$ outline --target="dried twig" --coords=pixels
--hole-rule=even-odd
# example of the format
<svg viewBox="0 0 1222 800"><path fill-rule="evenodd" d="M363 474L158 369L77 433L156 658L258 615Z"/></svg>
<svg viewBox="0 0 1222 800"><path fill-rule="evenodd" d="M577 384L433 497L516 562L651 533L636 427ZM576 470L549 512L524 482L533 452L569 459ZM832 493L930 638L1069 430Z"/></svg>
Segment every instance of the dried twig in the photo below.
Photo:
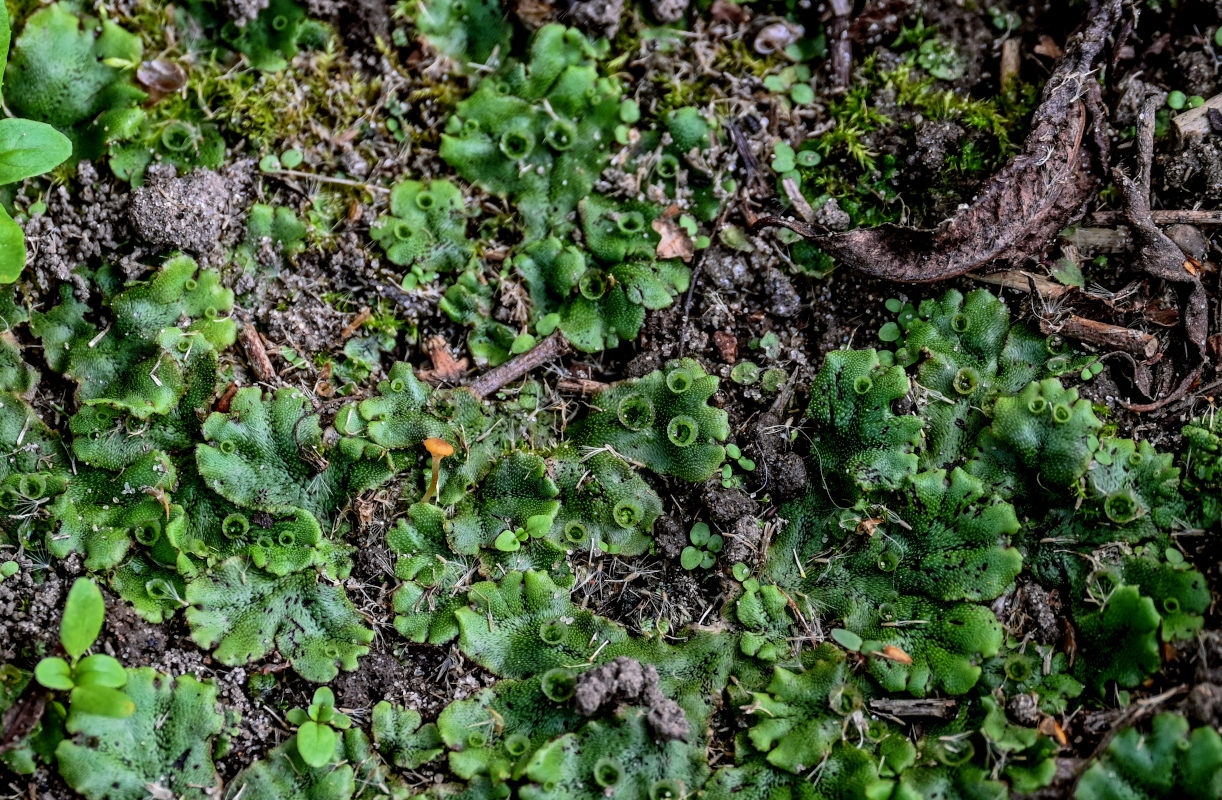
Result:
<svg viewBox="0 0 1222 800"><path fill-rule="evenodd" d="M502 365L480 376L467 386L478 397L482 399L540 366L564 355L571 351L571 345L558 330L545 338L528 351L519 355Z"/></svg>
<svg viewBox="0 0 1222 800"><path fill-rule="evenodd" d="M929 717L947 719L954 717L957 710L957 701L953 699L924 698L920 699L901 699L879 698L869 700L869 706L872 711L897 717Z"/></svg>
<svg viewBox="0 0 1222 800"><path fill-rule="evenodd" d="M607 388L609 384L590 379L572 378L561 379L557 383L557 389L562 392L568 392L583 395L593 395Z"/></svg>
<svg viewBox="0 0 1222 800"><path fill-rule="evenodd" d="M263 383L273 384L278 382L277 376L260 336L253 324L247 323L241 328L240 339L249 364L258 380Z"/></svg>
<svg viewBox="0 0 1222 800"><path fill-rule="evenodd" d="M47 692L35 681L31 681L25 688L14 704L8 709L0 720L0 754L15 748L34 730L42 715L47 698Z"/></svg>
<svg viewBox="0 0 1222 800"><path fill-rule="evenodd" d="M1172 121L1181 137L1208 135L1216 132L1210 120L1211 112L1215 115L1222 112L1222 93L1207 99L1203 105L1176 115Z"/></svg>
<svg viewBox="0 0 1222 800"><path fill-rule="evenodd" d="M1121 403L1130 410L1140 412L1154 411L1183 397L1199 378L1206 362L1206 339L1208 332L1208 298L1199 277L1188 269L1183 251L1153 223L1150 205L1150 186L1153 156L1155 114L1162 102L1157 96L1150 96L1143 105L1138 122L1138 161L1136 177L1132 178L1117 170L1114 174L1120 188L1131 233L1138 252L1138 264L1148 275L1185 287L1181 311L1184 332L1188 341L1194 347L1193 365L1170 393L1152 403L1140 404Z"/></svg>
<svg viewBox="0 0 1222 800"><path fill-rule="evenodd" d="M1185 224L1202 225L1222 225L1222 210L1164 209L1150 210L1149 215L1152 222L1157 225ZM1128 220L1128 216L1123 212L1106 211L1093 213L1090 218L1092 225L1103 226L1111 226L1120 224Z"/></svg>
<svg viewBox="0 0 1222 800"><path fill-rule="evenodd" d="M370 307L365 307L360 310L355 318L345 327L341 333L340 338L346 340L351 336L363 325L373 317Z"/></svg>
<svg viewBox="0 0 1222 800"><path fill-rule="evenodd" d="M1041 276L1022 270L1012 270L993 273L976 275L971 276L974 280L1018 291L1027 292L1035 291L1041 297L1052 299L1058 298L1070 292L1071 287L1056 283Z"/></svg>
<svg viewBox="0 0 1222 800"><path fill-rule="evenodd" d="M1069 38L1063 55L1046 85L1023 150L982 186L974 201L936 229L914 229L891 224L839 233L776 217L760 218L753 227L785 226L807 237L837 260L864 274L904 282L931 282L961 275L993 261L1019 262L1040 249L1049 239L1080 215L1107 163L1107 142L1102 127L1103 113L1100 90L1093 75L1112 31L1121 17L1121 0L1102 0L1083 26Z"/></svg>
<svg viewBox="0 0 1222 800"><path fill-rule="evenodd" d="M1054 333L1105 349L1123 351L1147 361L1155 356L1159 349L1159 343L1156 337L1148 333L1072 315L1065 319L1056 321L1042 321L1040 325L1041 331L1048 335Z"/></svg>
<svg viewBox="0 0 1222 800"><path fill-rule="evenodd" d="M852 43L848 35L853 7L853 0L831 0L833 17L827 24L827 38L830 43L830 58L833 86L839 89L848 88L852 70Z"/></svg>

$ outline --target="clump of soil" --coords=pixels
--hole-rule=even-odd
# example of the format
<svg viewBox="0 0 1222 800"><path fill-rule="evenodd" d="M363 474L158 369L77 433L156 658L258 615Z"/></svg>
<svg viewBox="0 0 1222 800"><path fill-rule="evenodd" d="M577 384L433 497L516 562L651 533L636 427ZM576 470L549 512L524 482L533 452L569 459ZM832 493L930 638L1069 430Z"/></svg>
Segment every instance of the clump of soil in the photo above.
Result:
<svg viewBox="0 0 1222 800"><path fill-rule="evenodd" d="M653 663L643 665L635 659L621 656L605 664L582 673L577 679L574 700L577 712L589 716L619 705L641 705L647 708L647 723L658 741L686 740L690 734L690 726L682 709L675 701L664 696L659 686L659 675Z"/></svg>

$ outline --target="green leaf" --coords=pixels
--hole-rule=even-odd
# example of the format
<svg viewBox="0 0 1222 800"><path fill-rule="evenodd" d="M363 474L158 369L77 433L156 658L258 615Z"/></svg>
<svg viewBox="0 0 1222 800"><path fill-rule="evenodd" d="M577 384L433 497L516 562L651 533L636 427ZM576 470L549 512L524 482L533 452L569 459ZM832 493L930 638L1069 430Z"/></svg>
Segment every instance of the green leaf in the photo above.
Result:
<svg viewBox="0 0 1222 800"><path fill-rule="evenodd" d="M379 751L394 765L404 769L415 769L440 755L444 748L436 724L430 723L422 726L422 720L419 712L413 709L394 706L384 699L374 706L372 712L372 725L373 737Z"/></svg>
<svg viewBox="0 0 1222 800"><path fill-rule="evenodd" d="M831 637L838 643L850 651L860 651L863 643L863 639L858 634L841 628L831 630Z"/></svg>
<svg viewBox="0 0 1222 800"><path fill-rule="evenodd" d="M118 689L123 687L127 680L127 673L119 661L113 657L105 654L94 654L84 658L75 668L73 677L77 686L100 686Z"/></svg>
<svg viewBox="0 0 1222 800"><path fill-rule="evenodd" d="M301 725L297 733L297 745L298 751L304 762L313 767L321 767L330 762L334 755L337 736L335 731L331 727L310 721Z"/></svg>
<svg viewBox="0 0 1222 800"><path fill-rule="evenodd" d="M1150 733L1144 735L1131 726L1117 734L1106 751L1082 776L1075 796L1080 800L1116 800L1138 797L1146 798L1217 797L1222 793L1222 739L1214 729L1203 726L1191 731L1187 720L1175 713L1162 713L1154 718Z"/></svg>
<svg viewBox="0 0 1222 800"><path fill-rule="evenodd" d="M514 552L520 549L521 543L513 530L507 529L501 532L496 538L493 544L496 549L505 552Z"/></svg>
<svg viewBox="0 0 1222 800"><path fill-rule="evenodd" d="M122 690L100 685L77 685L71 692L69 700L70 711L118 719L130 716L136 710L132 701Z"/></svg>
<svg viewBox="0 0 1222 800"><path fill-rule="evenodd" d="M218 794L220 781L212 762L213 737L221 732L225 720L217 707L217 687L185 675L174 679L147 668L129 670L126 696L116 690L90 686L88 692L111 692L127 700L135 711L124 718L95 714L85 708L74 693L66 726L71 738L61 742L54 753L61 773L68 785L90 800L143 800L150 797L173 797L177 800L205 800Z"/></svg>
<svg viewBox="0 0 1222 800"><path fill-rule="evenodd" d="M283 800L288 797L297 800L351 800L355 791L356 779L352 763L360 763L369 758L367 754L342 765L329 763L322 768L314 768L305 763L301 757L297 740L293 738L272 749L265 757L254 762L234 778L227 788L229 797L240 797L246 800ZM358 729L345 736L346 743L359 741L362 735ZM346 751L344 757L358 754Z"/></svg>
<svg viewBox="0 0 1222 800"><path fill-rule="evenodd" d="M368 652L373 636L341 587L319 582L318 574L310 571L275 577L234 557L214 567L209 575L188 584L186 598L193 606L185 611L193 640L202 647L215 648L214 655L221 663L235 667L266 656L276 648L302 677L320 684L334 679L339 669L356 670L358 658Z"/></svg>
<svg viewBox="0 0 1222 800"><path fill-rule="evenodd" d="M26 254L23 231L9 215L7 211L0 204L0 283L12 283L18 278L25 266Z"/></svg>
<svg viewBox="0 0 1222 800"><path fill-rule="evenodd" d="M77 661L94 642L99 634L104 620L105 606L99 589L90 578L78 578L74 583L69 593L65 606L60 638L63 646L73 661Z"/></svg>
<svg viewBox="0 0 1222 800"><path fill-rule="evenodd" d="M1086 284L1080 264L1068 258L1063 258L1055 262L1051 269L1052 275L1060 284L1081 288Z"/></svg>
<svg viewBox="0 0 1222 800"><path fill-rule="evenodd" d="M53 690L66 691L71 690L74 686L70 667L64 659L56 657L43 658L35 667L35 677L38 682L45 687Z"/></svg>
<svg viewBox="0 0 1222 800"><path fill-rule="evenodd" d="M18 182L26 178L46 173L63 162L71 155L72 147L70 140L54 128L45 123L24 119L0 119L0 185Z"/></svg>
<svg viewBox="0 0 1222 800"><path fill-rule="evenodd" d="M0 4L0 87L3 83L3 78L7 62L11 39L11 23L6 4Z"/></svg>
<svg viewBox="0 0 1222 800"><path fill-rule="evenodd" d="M700 566L703 559L704 552L692 546L687 546L681 551L680 561L683 568L687 570L692 570Z"/></svg>

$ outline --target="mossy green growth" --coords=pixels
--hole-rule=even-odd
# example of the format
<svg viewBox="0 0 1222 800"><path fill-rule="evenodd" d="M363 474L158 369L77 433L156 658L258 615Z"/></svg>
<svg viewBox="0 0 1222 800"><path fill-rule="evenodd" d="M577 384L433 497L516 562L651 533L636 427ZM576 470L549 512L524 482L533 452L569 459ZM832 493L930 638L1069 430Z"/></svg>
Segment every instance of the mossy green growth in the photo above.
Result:
<svg viewBox="0 0 1222 800"><path fill-rule="evenodd" d="M454 323L472 328L467 337L468 348L477 366L496 366L509 359L518 333L511 327L492 318L494 287L476 270L465 270L446 291L438 306Z"/></svg>
<svg viewBox="0 0 1222 800"><path fill-rule="evenodd" d="M136 187L143 185L146 170L153 163L173 164L179 174L186 174L197 168L216 169L222 165L226 152L226 142L218 125L193 115L175 119L153 120L144 117L138 126L133 124L122 139L114 138L108 142L108 163L114 175Z"/></svg>
<svg viewBox="0 0 1222 800"><path fill-rule="evenodd" d="M441 414L445 412L433 403L434 390L416 377L410 365L397 361L392 367L386 380L377 383L378 395L345 407L336 415L336 429L342 434L353 439L341 442L341 448L354 458L367 454L370 443L384 450L402 450L416 447L429 438L446 438L455 435Z"/></svg>
<svg viewBox="0 0 1222 800"><path fill-rule="evenodd" d="M431 282L441 273L460 272L469 266L474 255L474 241L467 236L466 205L460 189L448 180L437 180L426 183L410 180L396 185L391 192L389 214L380 217L371 230L371 235L382 247L391 263L411 270L404 280L405 289Z"/></svg>
<svg viewBox="0 0 1222 800"><path fill-rule="evenodd" d="M624 641L627 633L613 622L578 607L571 602L568 590L557 585L544 572L507 573L499 582L485 581L474 584L467 593L469 607L459 608L456 613L460 629L460 646L469 658L502 677L524 677L541 674L556 667L586 663L600 647Z"/></svg>
<svg viewBox="0 0 1222 800"><path fill-rule="evenodd" d="M1208 727L1190 728L1188 721L1178 714L1163 713L1154 717L1149 734L1143 734L1133 727L1125 728L1113 738L1106 751L1081 777L1075 793L1076 800L1120 800L1131 797L1154 798L1219 797L1222 793L1222 740L1217 731Z"/></svg>
<svg viewBox="0 0 1222 800"><path fill-rule="evenodd" d="M172 455L184 454L193 448L199 434L199 418L213 398L218 378L219 362L216 350L200 345L185 363L183 372L184 392L177 404L164 415L154 414L144 418L109 405L97 404L82 406L69 420L72 451L76 458L85 464L114 472L120 471L149 453L160 452ZM193 340L187 340L190 347L197 343Z"/></svg>
<svg viewBox="0 0 1222 800"><path fill-rule="evenodd" d="M501 69L481 81L473 95L457 104L456 113L447 123L440 150L441 156L465 179L496 195L513 200L525 230L532 236L542 235L550 225L562 222L593 189L593 183L610 159L614 128L618 124L622 89L616 79L598 76L593 46L579 31L550 23L534 34L528 65L508 60Z"/></svg>
<svg viewBox="0 0 1222 800"><path fill-rule="evenodd" d="M583 221L600 234L585 241L600 264L575 245L564 245L556 236L537 240L521 248L512 261L531 298L532 321L541 335L558 329L579 351L596 352L637 338L647 310L668 307L690 284L690 269L675 261L653 261L656 238L645 215L638 211L614 211L617 207L590 197L581 202ZM634 232L630 235L603 232L604 226L618 233L620 223Z"/></svg>
<svg viewBox="0 0 1222 800"><path fill-rule="evenodd" d="M1196 419L1183 429L1183 434L1188 446L1185 461L1184 488L1191 499L1199 527L1212 528L1222 519L1222 438L1219 434L1213 413L1208 416Z"/></svg>
<svg viewBox="0 0 1222 800"><path fill-rule="evenodd" d="M116 566L136 540L157 541L171 521L171 511L163 500L177 480L177 471L163 453L152 452L130 465L120 473L84 468L68 482L67 489L55 499L50 508L59 525L58 530L47 533L47 549L61 559L73 552L83 552L88 569L103 570Z"/></svg>
<svg viewBox="0 0 1222 800"><path fill-rule="evenodd" d="M877 488L897 489L915 473L918 463L916 452L923 425L919 417L909 415L897 416L892 409L894 403L907 394L911 386L902 366L884 366L875 350L837 351L828 354L811 390L811 401L807 414L817 424L812 449L818 478L834 496L854 500L863 492Z"/></svg>
<svg viewBox="0 0 1222 800"><path fill-rule="evenodd" d="M485 775L495 784L521 779L533 754L548 741L580 727L582 719L572 707L571 698L575 673L561 667L529 678L503 680L471 698L450 703L438 717L437 727L448 752L449 767L458 777L468 780Z"/></svg>
<svg viewBox="0 0 1222 800"><path fill-rule="evenodd" d="M643 554L649 548L651 528L662 512L662 503L657 494L624 459L607 452L595 452L582 457L573 448L565 447L549 456L548 468L559 491L559 507L547 537L559 546L575 551L604 552L629 557Z"/></svg>
<svg viewBox="0 0 1222 800"><path fill-rule="evenodd" d="M143 119L143 112L137 107L146 97L129 79L142 57L141 39L108 19L98 20L72 13L67 3L57 3L30 14L15 41L5 74L4 97L6 104L16 115L52 125L73 140L75 158L98 158L106 142L123 136Z"/></svg>
<svg viewBox="0 0 1222 800"><path fill-rule="evenodd" d="M826 645L814 657L813 663L804 671L796 673L780 667L775 668L772 679L765 692L751 693L747 699L755 720L746 733L750 743L772 765L789 772L800 774L819 764L827 755L850 747L844 738L844 718L864 709L868 686L859 678L854 677L843 652ZM890 726L880 721L870 722L870 740L876 745L891 734ZM916 753L909 752L905 760L910 764Z"/></svg>
<svg viewBox="0 0 1222 800"><path fill-rule="evenodd" d="M435 723L422 724L420 713L413 709L395 706L383 699L373 707L371 720L374 742L377 748L389 762L402 769L415 769L439 756L443 752L442 741Z"/></svg>
<svg viewBox="0 0 1222 800"><path fill-rule="evenodd" d="M743 585L744 592L734 603L734 618L744 629L739 639L740 650L744 655L756 658L766 663L787 659L793 649L788 639L794 619L789 607L789 599L775 584L761 584L757 579L749 578Z"/></svg>
<svg viewBox="0 0 1222 800"><path fill-rule="evenodd" d="M666 119L666 129L670 134L674 144L680 151L685 153L695 148L705 148L709 146L710 126L698 109L691 107L683 107L670 112Z"/></svg>
<svg viewBox="0 0 1222 800"><path fill-rule="evenodd" d="M241 507L274 513L292 513L294 509L304 509L327 524L350 497L384 483L394 472L387 459L350 458L342 448L325 450L319 416L309 408L306 397L296 390L284 388L265 399L260 388L251 387L239 390L231 401L229 413L214 412L203 423L203 434L207 442L196 447L198 472L212 490Z"/></svg>
<svg viewBox="0 0 1222 800"><path fill-rule="evenodd" d="M1143 595L1152 599L1161 618L1160 639L1165 642L1190 639L1203 627L1205 614L1211 602L1211 593L1203 575L1188 565L1178 551L1170 550L1162 559L1149 553L1125 559L1122 564L1121 578L1126 585L1138 586ZM1166 555L1170 555L1173 560L1167 560Z"/></svg>
<svg viewBox="0 0 1222 800"><path fill-rule="evenodd" d="M938 299L924 300L916 310L910 305L902 306L892 331L885 326L879 337L889 338L898 332L902 337L896 344L895 360L904 367L919 362L915 380L916 405L927 424L919 456L922 467L953 462L960 452L973 441L989 420L985 412L999 396L1015 394L1030 382L1079 371L1092 357L1073 355L1058 336L1039 336L1024 325L1012 325L1005 303L986 290L978 289L965 294L952 289Z"/></svg>
<svg viewBox="0 0 1222 800"><path fill-rule="evenodd" d="M91 800L145 800L153 787L169 795L188 800L204 800L220 789L220 780L212 760L212 739L222 731L224 718L217 706L217 687L188 676L172 678L147 668L129 669L124 691L135 705L135 713L123 718L93 714L70 706L66 726L69 736L55 750L60 773L70 787Z"/></svg>
<svg viewBox="0 0 1222 800"><path fill-rule="evenodd" d="M65 711L61 704L52 703L47 706L36 725L26 734L12 739L4 753L0 753L0 768L5 768L17 775L25 776L34 774L40 763L49 763L53 759L55 749L65 736L63 726ZM2 664L0 668L0 715L7 714L22 696L27 687L34 681L33 673L9 664Z"/></svg>
<svg viewBox="0 0 1222 800"><path fill-rule="evenodd" d="M376 765L376 753L370 754L367 741L360 729L352 729L336 742L335 755L331 763L321 767L312 767L303 760L298 750L295 736L271 749L264 757L250 764L231 781L228 788L248 800L281 800L285 798L303 798L307 800L349 800L356 795L356 774L354 764L364 765L371 754ZM358 757L350 762L349 755Z"/></svg>
<svg viewBox="0 0 1222 800"><path fill-rule="evenodd" d="M271 0L253 21L242 27L226 22L221 31L221 38L231 47L244 55L251 66L260 71L275 72L286 68L290 59L296 54L306 21L306 9L292 0Z"/></svg>
<svg viewBox="0 0 1222 800"><path fill-rule="evenodd" d="M515 552L532 539L541 539L551 530L560 505L557 499L559 489L547 472L547 464L538 454L515 451L498 461L480 485L477 493L469 495L460 502L448 527L449 541L456 553L473 555L481 548L495 548L504 552Z"/></svg>
<svg viewBox="0 0 1222 800"><path fill-rule="evenodd" d="M265 657L276 649L304 679L316 682L329 682L342 670L356 670L358 658L368 652L373 636L341 587L321 582L317 574L308 571L282 576L271 575L235 556L187 586L186 601L192 605L185 613L194 642L212 651L215 658L225 665L238 666Z"/></svg>
<svg viewBox="0 0 1222 800"><path fill-rule="evenodd" d="M625 709L611 720L593 719L574 732L558 737L537 750L524 769L527 782L519 791L523 800L587 800L645 798L678 798L693 792L706 781L709 769L704 748L681 740L657 742L652 737L642 709Z"/></svg>
<svg viewBox="0 0 1222 800"><path fill-rule="evenodd" d="M187 391L185 374L197 358L205 358L208 350L222 350L236 339L236 324L225 315L233 308L233 292L221 286L218 272L200 269L190 257L180 256L169 260L150 280L136 284L111 297L107 303L110 318L101 329L88 321L89 308L72 296L71 287L63 287L61 304L45 312L32 312L29 330L42 340L49 366L78 383L77 399L87 405L108 405L141 419L169 413ZM177 327L185 319L190 323L184 328Z"/></svg>
<svg viewBox="0 0 1222 800"><path fill-rule="evenodd" d="M458 620L454 613L464 603L464 593L457 586L472 570L467 559L454 554L446 538L446 512L441 508L425 503L414 503L407 511L408 519L401 519L386 535L386 543L398 557L395 566L395 576L404 582L395 592L395 629L406 638L435 645L444 644L458 635Z"/></svg>
<svg viewBox="0 0 1222 800"><path fill-rule="evenodd" d="M708 406L708 401L717 390L718 379L707 374L697 361L682 359L668 363L665 368L636 379L629 380L601 392L592 399L590 414L570 428L570 442L579 447L602 449L641 464L656 473L694 482L706 480L713 475L725 459L725 448L718 443L729 435L727 412Z"/></svg>
<svg viewBox="0 0 1222 800"><path fill-rule="evenodd" d="M1112 680L1133 687L1160 666L1161 643L1190 634L1199 623L1208 595L1201 576L1187 564L1170 537L1191 519L1172 458L1144 443L1100 437L1104 425L1086 400L1051 376L1078 357L1010 325L1003 306L986 295L950 293L917 309L894 303L901 320L883 338L907 336L888 367L889 356L866 350L830 353L812 389L813 454L823 480L804 499L781 510L789 525L773 542L763 573L783 588L806 618L839 619L883 688L922 695L936 688L955 695L972 690L986 665L1027 657L1007 645L988 603L1008 589L1026 566L1034 580L1063 592L1078 634L1077 662L1045 687L1062 707L1086 685L1103 692ZM897 417L893 408L903 399L916 402L920 415ZM965 403L942 397L959 386ZM1125 556L1114 548L1118 541L1130 548ZM901 652L885 655L886 644Z"/></svg>
<svg viewBox="0 0 1222 800"><path fill-rule="evenodd" d="M513 28L509 23L499 0L414 0L413 15L416 27L430 45L461 68L495 65L494 57L503 58L508 55Z"/></svg>
<svg viewBox="0 0 1222 800"><path fill-rule="evenodd" d="M981 434L977 452L967 469L1004 493L1021 495L1040 487L1044 491L1066 493L1085 473L1099 444L1099 433L1103 426L1087 400L1080 399L1076 389L1066 389L1055 377L1030 383L1015 395L998 398L994 405L991 425Z"/></svg>
<svg viewBox="0 0 1222 800"><path fill-rule="evenodd" d="M20 394L0 390L0 445L8 455L0 458L0 506L9 521L0 539L6 535L27 532L37 524L41 517L40 509L64 490L71 474L69 457L60 440L46 425Z"/></svg>

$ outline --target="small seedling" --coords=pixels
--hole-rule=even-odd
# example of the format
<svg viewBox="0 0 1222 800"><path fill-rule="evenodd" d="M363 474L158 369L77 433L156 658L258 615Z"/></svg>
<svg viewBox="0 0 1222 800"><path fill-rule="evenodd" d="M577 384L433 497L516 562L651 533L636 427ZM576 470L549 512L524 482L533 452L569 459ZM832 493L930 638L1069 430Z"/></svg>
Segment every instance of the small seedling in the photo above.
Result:
<svg viewBox="0 0 1222 800"><path fill-rule="evenodd" d="M1097 376L1103 371L1104 367L1103 363L1100 361L1096 361L1083 369L1080 376L1083 381L1088 381Z"/></svg>
<svg viewBox="0 0 1222 800"><path fill-rule="evenodd" d="M766 392L771 393L778 392L788 379L789 375L784 369L776 368L770 368L764 372L761 378L760 385L761 389Z"/></svg>
<svg viewBox="0 0 1222 800"><path fill-rule="evenodd" d="M528 518L524 527L503 530L494 541L493 546L503 552L514 552L520 549L521 545L532 538L541 538L548 533L552 525L554 515L548 514L538 514Z"/></svg>
<svg viewBox="0 0 1222 800"><path fill-rule="evenodd" d="M1 581L16 574L19 570L19 564L15 561L10 560L0 563L0 581Z"/></svg>
<svg viewBox="0 0 1222 800"><path fill-rule="evenodd" d="M680 559L682 567L687 570L693 570L697 568L706 569L713 567L716 562L716 554L721 551L723 544L723 539L720 535L714 534L706 523L696 523L688 536L692 544L683 549Z"/></svg>
<svg viewBox="0 0 1222 800"><path fill-rule="evenodd" d="M739 447L733 443L726 446L727 457L737 463L738 467L746 472L753 472L757 466L753 460L743 456ZM721 476L723 488L741 488L743 481L741 476L734 475L732 464L727 462L721 467Z"/></svg>
<svg viewBox="0 0 1222 800"><path fill-rule="evenodd" d="M45 657L36 665L35 676L38 682L48 689L70 692L69 703L73 709L96 715L118 718L130 716L136 708L130 698L120 690L127 682L127 673L117 659L104 654L84 655L97 639L104 621L105 605L99 589L90 578L78 578L69 592L61 624L60 643L70 660L54 656Z"/></svg>
<svg viewBox="0 0 1222 800"><path fill-rule="evenodd" d="M775 332L768 332L762 336L757 340L752 340L748 345L753 349L758 349L763 350L767 359L771 360L775 360L780 356L781 344L779 337ZM798 153L799 162L801 164L804 153Z"/></svg>
<svg viewBox="0 0 1222 800"><path fill-rule="evenodd" d="M730 377L736 383L743 385L751 385L755 383L759 380L761 371L758 365L751 361L742 361L733 367Z"/></svg>
<svg viewBox="0 0 1222 800"><path fill-rule="evenodd" d="M287 720L298 726L296 739L298 751L304 762L313 767L323 767L333 761L340 731L351 727L351 718L336 711L334 694L330 688L323 686L315 691L311 705L306 709L295 708L289 711Z"/></svg>

